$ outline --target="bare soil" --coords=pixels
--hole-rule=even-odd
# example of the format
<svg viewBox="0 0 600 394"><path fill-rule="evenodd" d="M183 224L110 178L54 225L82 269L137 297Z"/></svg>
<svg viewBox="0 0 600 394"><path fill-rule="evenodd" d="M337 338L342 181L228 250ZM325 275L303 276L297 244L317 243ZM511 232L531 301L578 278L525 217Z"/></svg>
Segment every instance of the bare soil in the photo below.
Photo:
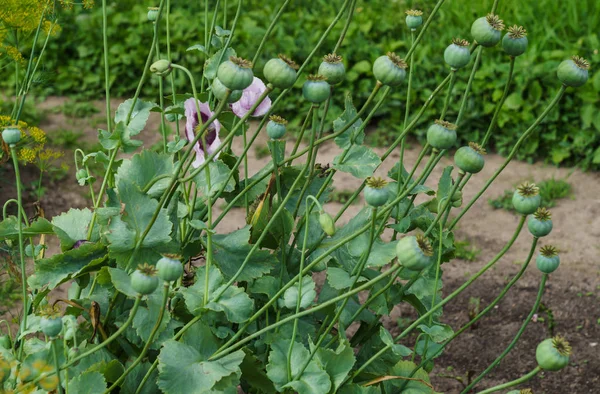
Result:
<svg viewBox="0 0 600 394"><path fill-rule="evenodd" d="M475 262L456 260L443 266L444 274L443 292L446 296L490 260L511 237L518 222L517 215L503 210L495 210L486 202L490 198L495 198L524 180L540 181L551 178L567 178L573 188L573 197L559 200L553 210L554 231L546 238L540 239L539 246L552 243L561 250L561 266L548 280L542 302L553 314L555 326L551 334L548 313L538 312L537 321L532 321L518 344L497 368L489 374L477 388L482 389L518 378L535 367L535 348L540 341L554 334L560 334L568 339L573 349L570 366L559 372L541 374L518 388L531 388L534 393L598 393L600 385L600 174L536 164L532 165L521 162L512 162L461 221L455 232L457 240L466 240L482 251ZM526 273L500 304L473 329L469 330L451 344L443 356L437 359L432 382L437 392L458 393L464 387L460 380L465 381L483 371L510 342L534 303L541 275L532 262ZM479 298L482 309L497 296L509 279L518 271L530 248L531 237L525 228L511 249L493 268L444 308L443 321L457 330L469 320L469 298ZM85 189L78 186L72 169L70 177L59 183L49 185L42 202L48 218L70 208L89 206ZM49 133L62 129L81 130L83 142L95 142L97 130L90 126L90 119L70 119L59 113L47 115L40 127ZM501 156L489 154L483 171L473 177L464 191L464 200L469 201L505 159ZM236 210L216 228L219 233L227 233L244 225L244 212ZM152 114L147 129L140 135L147 147L159 141L157 114ZM354 191L362 182L348 174L337 173L334 185L338 190ZM332 162L339 150L333 143L320 147L317 161L325 165ZM414 317L412 309L397 306L388 327L397 334L396 319ZM15 192L7 177L0 185L0 202L13 197ZM256 151L252 149L249 154L251 175L268 162L268 158L256 159ZM453 164L451 157L445 157L427 182L434 188L444 166ZM394 153L376 172L383 177L399 157ZM416 144L406 152L406 163L414 163L421 147ZM47 109L62 105L64 98L48 98L41 107ZM341 221L346 222L360 210L362 204L351 205ZM35 169L29 168L25 171L25 184L38 176ZM333 213L338 211L342 204L332 202L327 204L326 210ZM100 112L92 118L103 119L103 102L96 102ZM241 152L241 139L237 138L233 146L234 151ZM261 135L255 144L264 146L266 139ZM115 110L119 101L111 103ZM385 149L376 149L377 153L382 154Z"/></svg>

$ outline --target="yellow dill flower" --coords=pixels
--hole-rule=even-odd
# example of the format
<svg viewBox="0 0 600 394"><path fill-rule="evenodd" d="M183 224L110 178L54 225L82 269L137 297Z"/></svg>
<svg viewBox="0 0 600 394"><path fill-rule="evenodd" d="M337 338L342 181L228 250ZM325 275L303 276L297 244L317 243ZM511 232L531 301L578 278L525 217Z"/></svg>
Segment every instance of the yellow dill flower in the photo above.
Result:
<svg viewBox="0 0 600 394"><path fill-rule="evenodd" d="M33 126L32 126L28 128L29 134L33 140L35 142L44 145L47 139L46 134L44 131L37 127Z"/></svg>
<svg viewBox="0 0 600 394"><path fill-rule="evenodd" d="M40 151L39 154L39 159L44 162L55 160L60 158L64 155L63 152L58 151L50 148L46 148L46 149Z"/></svg>
<svg viewBox="0 0 600 394"><path fill-rule="evenodd" d="M16 47L8 45L3 47L6 54L6 55L14 61L22 65L26 64L25 63L25 60L21 53Z"/></svg>
<svg viewBox="0 0 600 394"><path fill-rule="evenodd" d="M22 161L26 163L33 163L36 159L36 150L33 149L28 147L25 147L18 150L17 154L17 158Z"/></svg>

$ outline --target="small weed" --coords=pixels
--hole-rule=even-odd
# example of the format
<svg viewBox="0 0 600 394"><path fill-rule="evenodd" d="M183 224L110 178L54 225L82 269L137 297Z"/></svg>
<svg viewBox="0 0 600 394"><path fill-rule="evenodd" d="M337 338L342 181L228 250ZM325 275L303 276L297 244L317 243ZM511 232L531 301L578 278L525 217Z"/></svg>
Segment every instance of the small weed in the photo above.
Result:
<svg viewBox="0 0 600 394"><path fill-rule="evenodd" d="M477 316L479 314L480 310L480 305L481 299L478 297L470 297L468 307L469 319L471 320ZM471 329L475 329L479 326L477 321L476 323L472 324Z"/></svg>
<svg viewBox="0 0 600 394"><path fill-rule="evenodd" d="M261 159L270 156L270 151L268 147L264 145L257 145L254 150L255 150L255 155L257 159Z"/></svg>
<svg viewBox="0 0 600 394"><path fill-rule="evenodd" d="M541 205L548 208L554 207L557 200L569 197L572 195L572 186L564 179L558 179L553 178L545 180L535 184L539 187L542 200ZM495 199L489 199L488 202L494 209L503 209L509 211L514 211L512 200L514 190L505 190L501 196Z"/></svg>
<svg viewBox="0 0 600 394"><path fill-rule="evenodd" d="M454 251L456 258L463 260L470 261L475 261L481 252L481 250L475 246L471 244L471 242L467 240L462 241L456 241L455 246L455 251Z"/></svg>
<svg viewBox="0 0 600 394"><path fill-rule="evenodd" d="M83 132L64 129L62 129L48 134L49 143L54 146L59 147L66 150L73 150L77 148L81 148L82 142Z"/></svg>
<svg viewBox="0 0 600 394"><path fill-rule="evenodd" d="M337 202L341 204L345 204L350 198L354 193L354 191L350 190L334 190L331 195L331 201L333 202ZM358 200L354 200L353 204L358 203Z"/></svg>
<svg viewBox="0 0 600 394"><path fill-rule="evenodd" d="M552 336L554 335L554 331L556 324L554 316L552 310L548 307L545 304L541 303L539 309L540 313L545 313L547 317L547 322L546 319L537 319L540 321L545 322L548 330L549 335Z"/></svg>

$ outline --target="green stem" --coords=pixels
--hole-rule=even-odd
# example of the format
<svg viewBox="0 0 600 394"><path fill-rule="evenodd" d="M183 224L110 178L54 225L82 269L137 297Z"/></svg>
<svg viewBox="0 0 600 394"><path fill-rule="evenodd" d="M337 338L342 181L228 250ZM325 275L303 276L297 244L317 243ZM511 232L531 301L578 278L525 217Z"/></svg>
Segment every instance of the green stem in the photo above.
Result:
<svg viewBox="0 0 600 394"><path fill-rule="evenodd" d="M421 316L394 339L396 342L407 335L426 319L457 296L488 270L507 252L514 243L518 236L525 222L526 217L522 216L516 229L512 237L498 254L487 264L456 290L445 298L433 308ZM346 381L357 376L369 365L392 347L391 345L386 345L363 364L352 376L352 378L347 378Z"/></svg>
<svg viewBox="0 0 600 394"><path fill-rule="evenodd" d="M334 48L332 53L336 54L341 46L344 40L346 35L353 16L357 0L352 0L346 21L342 29L342 31L338 40Z"/></svg>
<svg viewBox="0 0 600 394"><path fill-rule="evenodd" d="M400 268L397 264L386 271L380 274L373 279L354 289L346 293L331 299L321 304L320 304L296 314L291 315L275 323L256 332L228 347L220 349L208 359L211 360L217 359L243 346L253 339L262 335L267 332L287 323L291 321L302 317L326 308L348 297L350 297L362 291L370 288L377 283L392 274Z"/></svg>
<svg viewBox="0 0 600 394"><path fill-rule="evenodd" d="M452 203L452 198L458 189L465 174L464 172L460 172L449 194L444 202L444 204L441 209L438 209L438 214L434 220L424 233L424 236L426 236L432 231L434 227L440 220L443 216L446 211L451 209ZM440 239L442 236L443 227L440 231ZM438 201L438 206L439 204L443 201Z"/></svg>
<svg viewBox="0 0 600 394"><path fill-rule="evenodd" d="M493 117L490 123L482 141L480 146L485 147L496 125L499 114L508 95L514 72L515 58L511 56L508 75L504 90L500 100L497 104L494 113Z"/></svg>
<svg viewBox="0 0 600 394"><path fill-rule="evenodd" d="M511 342L506 348L490 365L461 392L461 394L467 393L470 390L488 374L491 370L495 368L514 347L522 335L538 309L544 292L545 286L548 276L548 274L543 274L541 279L537 296L533 306L529 314L526 318L515 336Z"/></svg>
<svg viewBox="0 0 600 394"><path fill-rule="evenodd" d="M167 140L166 123L164 109L165 109L164 104L163 82L163 78L159 78L159 105L161 109L161 115L160 129L162 137L163 143L163 152L166 153L167 151ZM160 59L159 45L157 40L156 45L156 55L157 59Z"/></svg>
<svg viewBox="0 0 600 394"><path fill-rule="evenodd" d="M60 375L59 370L60 372L58 353L56 342L56 339L52 339L51 345L54 358L55 371L57 378L58 382L57 389L59 394L63 394L63 389Z"/></svg>
<svg viewBox="0 0 600 394"><path fill-rule="evenodd" d="M105 174L102 182L101 187L97 195L96 204L94 204L94 211L90 223L87 235L87 239L91 240L92 235L97 216L97 211L103 196L106 190L111 171L119 149L119 146L116 146L112 151L109 160Z"/></svg>
<svg viewBox="0 0 600 394"><path fill-rule="evenodd" d="M482 54L483 47L479 45L476 49L477 52L474 63L463 96L457 118L455 122L456 126L460 125L464 111L466 107L467 100L478 68Z"/></svg>
<svg viewBox="0 0 600 394"><path fill-rule="evenodd" d="M20 331L25 332L27 328L28 305L29 305L27 293L27 280L25 258L23 235L23 221L27 219L23 215L21 181L16 149L14 145L10 145L10 150L13 162L15 174L15 180L17 191L17 201L18 205L17 212L17 224L20 262L21 274L22 304L23 302L23 315L21 320ZM19 348L18 360L22 359L24 347L22 344Z"/></svg>
<svg viewBox="0 0 600 394"><path fill-rule="evenodd" d="M108 60L108 49L107 16L107 11L106 0L102 0L102 22L103 44L104 71L105 93L106 117L107 131L110 135L112 132L110 98L110 70ZM101 199L102 195L103 194L99 194L97 199ZM91 224L90 228L94 226Z"/></svg>
<svg viewBox="0 0 600 394"><path fill-rule="evenodd" d="M286 6L289 4L290 0L285 0L282 4L277 13L271 22L264 35L261 41L257 50L256 51L252 61L253 66L255 66L257 61L264 46L274 27L277 23L281 16Z"/></svg>
<svg viewBox="0 0 600 394"><path fill-rule="evenodd" d="M451 79L450 77L450 82L445 99L442 111L440 115L440 120L444 120L446 114L448 109L450 100L456 80L456 69L452 69L450 73Z"/></svg>
<svg viewBox="0 0 600 394"><path fill-rule="evenodd" d="M499 385L493 387L480 392L477 394L486 394L495 392L504 389L512 387L525 382L529 380L538 374L542 369L538 366L527 374L519 378L509 382Z"/></svg>
<svg viewBox="0 0 600 394"><path fill-rule="evenodd" d="M562 85L554 98L536 120L521 136L516 143L504 162L489 179L483 187L471 200L460 213L451 223L447 229L452 230L454 227L464 215L483 194L492 183L510 162L517 152L520 146L529 135L542 121L561 99L566 89L566 85Z"/></svg>
<svg viewBox="0 0 600 394"><path fill-rule="evenodd" d="M166 307L168 301L169 291L170 286L169 282L165 282L164 286L162 303L160 309L158 318L142 350L138 356L128 368L124 372L105 392L105 394L109 393L121 384L129 373L140 363L153 343L153 340L157 333L159 329L163 319Z"/></svg>

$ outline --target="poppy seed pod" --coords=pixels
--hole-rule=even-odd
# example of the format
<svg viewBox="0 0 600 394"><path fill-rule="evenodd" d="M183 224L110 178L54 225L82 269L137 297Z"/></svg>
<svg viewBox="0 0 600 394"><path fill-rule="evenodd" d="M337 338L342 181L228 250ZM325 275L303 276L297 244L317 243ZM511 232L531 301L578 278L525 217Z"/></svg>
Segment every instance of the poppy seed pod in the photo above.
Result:
<svg viewBox="0 0 600 394"><path fill-rule="evenodd" d="M504 28L503 20L500 20L498 16L490 13L487 16L479 18L471 25L471 34L474 40L480 45L487 47L495 46L501 40L501 33Z"/></svg>
<svg viewBox="0 0 600 394"><path fill-rule="evenodd" d="M238 90L242 90L248 87L253 81L254 76L252 69L252 62L232 55L228 60L220 64L217 72L217 76L224 86L233 91Z"/></svg>
<svg viewBox="0 0 600 394"><path fill-rule="evenodd" d="M388 52L387 55L382 56L377 59L376 60L373 65L373 73L375 77L381 84L389 86L398 86L404 81L406 73L407 63L393 52Z"/></svg>
<svg viewBox="0 0 600 394"><path fill-rule="evenodd" d="M462 39L454 38L451 43L444 52L444 60L451 68L456 70L461 68L467 65L470 61L470 57L469 42Z"/></svg>
<svg viewBox="0 0 600 394"><path fill-rule="evenodd" d="M294 61L283 55L279 55L278 58L270 59L265 65L263 69L263 74L267 81L277 88L284 89L292 87L296 81L298 65Z"/></svg>
<svg viewBox="0 0 600 394"><path fill-rule="evenodd" d="M408 28L412 29L410 30L415 30L422 25L423 21L422 15L423 15L422 11L418 10L408 10L404 13L407 15L405 19Z"/></svg>
<svg viewBox="0 0 600 394"><path fill-rule="evenodd" d="M514 25L514 26L508 28L508 33L503 37L502 42L502 47L505 52L509 55L514 57L519 56L525 52L527 48L528 44L528 40L526 36L526 31L523 27Z"/></svg>
<svg viewBox="0 0 600 394"><path fill-rule="evenodd" d="M557 71L557 75L560 81L566 86L577 87L581 86L587 82L588 78L588 72L590 65L588 61L581 57L577 56L573 56L572 58L564 61L560 64Z"/></svg>
<svg viewBox="0 0 600 394"><path fill-rule="evenodd" d="M341 83L345 78L345 68L342 62L342 57L338 55L334 54L329 54L324 57L323 61L319 67L318 72L321 76L322 75L327 78L327 82L331 85L335 85Z"/></svg>

